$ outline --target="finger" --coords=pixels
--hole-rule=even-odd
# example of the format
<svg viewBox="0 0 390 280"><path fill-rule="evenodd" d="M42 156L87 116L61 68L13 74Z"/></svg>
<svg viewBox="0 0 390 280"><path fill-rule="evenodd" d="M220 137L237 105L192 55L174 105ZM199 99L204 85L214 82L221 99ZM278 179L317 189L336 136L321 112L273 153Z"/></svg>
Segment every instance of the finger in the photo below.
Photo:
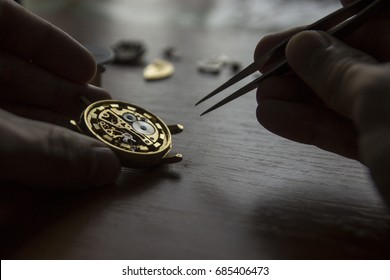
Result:
<svg viewBox="0 0 390 280"><path fill-rule="evenodd" d="M381 5L382 5L381 9L376 12L375 16L370 19L362 26L356 30L344 40L347 44L351 46L359 49L369 54L379 61L383 62L390 60L390 54L388 50L390 45L390 35L388 31L390 27L390 1L382 1ZM344 6L351 4L357 0L340 0L341 4Z"/></svg>
<svg viewBox="0 0 390 280"><path fill-rule="evenodd" d="M320 107L316 107L310 104L274 99L267 99L258 104L257 115L258 120L265 128L274 133L288 139L301 143L313 145L325 150L353 159L358 159L357 138L357 132L351 121L341 117L333 111Z"/></svg>
<svg viewBox="0 0 390 280"><path fill-rule="evenodd" d="M80 113L83 107L80 100L80 96L84 96L92 102L98 100L111 98L107 92L100 88L85 84L77 84L64 79L35 65L5 52L0 52L0 88L2 92L0 100L15 103L35 106L48 109L65 115L69 117L77 117Z"/></svg>
<svg viewBox="0 0 390 280"><path fill-rule="evenodd" d="M389 174L390 156L390 136L389 125L380 129L373 130L369 133L364 134L360 139L361 155L362 158L365 163L370 169L373 180L389 206L390 208L390 178Z"/></svg>
<svg viewBox="0 0 390 280"><path fill-rule="evenodd" d="M390 44L390 34L388 31L390 28L390 3L388 3L386 7L379 12L374 18L368 21L345 39L345 42L350 45L363 51L371 55L380 61L390 61L390 52L388 51ZM297 27L285 31L268 35L262 38L255 49L254 56L255 60L268 51L287 38L302 31L306 27ZM344 6L349 4L356 0L350 0L348 1L341 1ZM259 70L264 73L270 68L268 67L263 67Z"/></svg>
<svg viewBox="0 0 390 280"><path fill-rule="evenodd" d="M390 3L388 0L385 4L386 6L381 9L376 15L369 20L362 26L355 31L344 40L347 44L362 51L367 53L372 56L377 60L381 62L390 61L390 54L388 50L390 45L390 34L388 31L390 28Z"/></svg>
<svg viewBox="0 0 390 280"><path fill-rule="evenodd" d="M389 173L390 157L390 83L388 78L390 75L390 65L388 65L378 74L378 78L372 85L359 101L357 112L357 125L360 132L359 146L361 159L370 168L371 176L390 207L390 178Z"/></svg>
<svg viewBox="0 0 390 280"><path fill-rule="evenodd" d="M96 64L92 55L83 47L67 34L46 21L36 16L13 1L8 0L0 1L0 38L0 48L8 51L14 54L57 74L75 82L84 83L92 79L96 70Z"/></svg>
<svg viewBox="0 0 390 280"><path fill-rule="evenodd" d="M0 108L7 111L24 118L41 121L49 123L58 125L72 129L75 127L69 123L71 119L77 120L80 114L73 118L66 116L62 114L56 113L50 110L37 107L34 107L26 105L13 103L4 102L0 102Z"/></svg>
<svg viewBox="0 0 390 280"><path fill-rule="evenodd" d="M119 160L111 150L96 140L60 127L20 118L9 113L0 111L0 124L2 128L0 132L2 143L0 147L0 167L2 171L0 175L1 180L40 188L69 190L80 189L85 189L113 184L118 176L120 169Z"/></svg>
<svg viewBox="0 0 390 280"><path fill-rule="evenodd" d="M254 60L255 60L265 54L280 43L287 38L292 36L293 35L298 33L304 29L304 27L296 27L285 31L268 35L262 38L257 45L255 49L254 56ZM264 73L271 67L265 63L259 70L263 73Z"/></svg>
<svg viewBox="0 0 390 280"><path fill-rule="evenodd" d="M345 6L354 2L355 1L357 0L340 0L340 3L344 6Z"/></svg>
<svg viewBox="0 0 390 280"><path fill-rule="evenodd" d="M263 81L259 86L257 91L258 101L257 117L259 121L265 128L278 135L291 140L306 144L314 145L321 148L350 158L357 159L358 157L356 149L356 132L351 122L345 119L324 107L323 103L302 81L293 75L285 75L283 76L272 76ZM333 136L337 134L337 139Z"/></svg>
<svg viewBox="0 0 390 280"><path fill-rule="evenodd" d="M271 34L265 36L260 40L255 49L254 55L254 59L262 55L273 48L282 41L287 38L292 36L293 35L298 33L304 29L304 27L296 27L291 29L284 31Z"/></svg>
<svg viewBox="0 0 390 280"><path fill-rule="evenodd" d="M263 80L258 86L257 94L257 98L258 104L268 99L276 99L296 102L309 103L320 106L324 104L311 90L304 82L295 75L291 74L285 75L279 75L271 76Z"/></svg>
<svg viewBox="0 0 390 280"><path fill-rule="evenodd" d="M349 118L353 118L353 114L356 104L356 97L363 88L363 84L367 82L367 78L368 68L376 62L376 60L364 53L348 46L329 35L323 32L309 31L304 31L293 37L290 41L286 49L286 56L289 64L298 76L329 106L340 114Z"/></svg>

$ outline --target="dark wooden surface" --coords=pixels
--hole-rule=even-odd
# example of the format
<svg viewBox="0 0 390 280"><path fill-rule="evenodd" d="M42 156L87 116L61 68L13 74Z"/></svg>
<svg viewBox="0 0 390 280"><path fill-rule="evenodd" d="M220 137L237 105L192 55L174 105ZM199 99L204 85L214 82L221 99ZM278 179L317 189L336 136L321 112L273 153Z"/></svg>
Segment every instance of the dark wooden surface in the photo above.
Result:
<svg viewBox="0 0 390 280"><path fill-rule="evenodd" d="M183 154L184 159L181 163L148 170L124 170L116 186L82 193L49 193L4 186L0 189L1 237L1 258L44 259L345 259L388 259L390 255L390 215L370 180L366 169L358 163L312 147L291 142L269 133L258 124L255 115L256 104L254 92L202 118L198 116L211 102L199 108L193 106L196 101L229 77L231 73L227 69L217 76L202 75L195 69L198 59L223 53L244 64L251 62L253 49L260 37L269 32L284 27L271 17L262 21L253 16L253 11L260 11L267 1L260 1L255 10L249 7L256 1L139 1L117 0L113 1L96 1L90 10L91 0L81 8L69 7L63 11L38 11L82 42L110 46L120 39L136 39L144 41L148 49L144 62L160 56L164 47L173 46L182 54L182 60L175 62L176 72L171 79L149 83L142 79L142 65L132 67L109 65L103 77L103 87L110 91L114 98L132 102L153 111L168 123L179 122L185 126L184 133L174 136L174 150ZM331 1L326 5L322 2L318 5L314 19L335 7L335 1ZM291 25L302 24L311 19L293 14Z"/></svg>

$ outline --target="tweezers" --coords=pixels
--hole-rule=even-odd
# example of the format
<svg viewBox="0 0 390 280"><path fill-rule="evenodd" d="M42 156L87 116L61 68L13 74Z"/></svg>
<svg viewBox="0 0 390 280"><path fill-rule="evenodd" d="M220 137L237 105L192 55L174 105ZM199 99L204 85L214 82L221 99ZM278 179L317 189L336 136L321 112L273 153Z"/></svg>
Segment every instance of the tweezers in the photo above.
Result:
<svg viewBox="0 0 390 280"><path fill-rule="evenodd" d="M201 116L208 113L249 92L256 88L259 83L264 79L272 75L287 73L290 69L284 54L285 49L289 41L295 34L293 34L259 57L255 58L255 61L230 79L222 85L204 97L195 104L197 105L214 96L236 83L259 70L262 66L266 65L270 67L270 70L217 103L201 114ZM379 4L387 2L384 0L357 0L346 6L337 10L312 24L307 26L299 31L312 30L324 31L332 35L337 38L342 39L364 24L381 5Z"/></svg>

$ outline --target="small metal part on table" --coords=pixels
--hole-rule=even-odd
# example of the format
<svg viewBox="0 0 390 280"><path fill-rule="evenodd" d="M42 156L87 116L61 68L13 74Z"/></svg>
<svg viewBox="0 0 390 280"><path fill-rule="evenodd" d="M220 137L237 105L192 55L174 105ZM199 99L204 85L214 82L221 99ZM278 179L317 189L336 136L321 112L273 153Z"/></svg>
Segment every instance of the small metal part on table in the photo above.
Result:
<svg viewBox="0 0 390 280"><path fill-rule="evenodd" d="M230 67L232 72L234 73L238 73L242 68L242 67L241 63L240 63L236 61L232 61L228 63L230 64L229 65Z"/></svg>
<svg viewBox="0 0 390 280"><path fill-rule="evenodd" d="M206 59L201 59L203 60L198 61L198 70L203 73L215 74L219 74L224 66L225 66L228 60L227 56L223 55L219 55L214 57Z"/></svg>
<svg viewBox="0 0 390 280"><path fill-rule="evenodd" d="M135 64L139 63L142 57L146 51L146 49L145 45L141 41L129 40L123 40L115 44L112 48L114 52L114 61L115 63L126 64Z"/></svg>
<svg viewBox="0 0 390 280"><path fill-rule="evenodd" d="M152 63L146 66L143 73L143 76L145 80L158 80L167 78L173 75L174 71L174 67L172 63L168 61L161 59L155 59Z"/></svg>
<svg viewBox="0 0 390 280"><path fill-rule="evenodd" d="M163 50L163 54L164 58L165 58L169 60L179 60L181 59L181 55L180 54L175 47L168 47Z"/></svg>

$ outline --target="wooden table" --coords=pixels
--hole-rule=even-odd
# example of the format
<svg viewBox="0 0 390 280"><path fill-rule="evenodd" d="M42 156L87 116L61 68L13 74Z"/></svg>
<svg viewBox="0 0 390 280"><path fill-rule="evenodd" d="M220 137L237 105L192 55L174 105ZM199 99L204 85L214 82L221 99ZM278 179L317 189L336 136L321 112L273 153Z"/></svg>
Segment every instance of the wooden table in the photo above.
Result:
<svg viewBox="0 0 390 280"><path fill-rule="evenodd" d="M174 62L177 71L171 79L147 83L142 77L143 66L123 66L109 65L103 77L103 86L117 99L133 102L154 112L168 123L182 123L185 128L184 133L173 136L174 150L183 154L184 160L180 163L147 170L124 169L116 186L82 193L46 193L4 185L1 189L1 257L21 259L356 259L388 259L390 255L390 214L369 178L367 170L358 163L318 149L286 140L272 134L261 127L255 117L255 94L251 93L204 117L198 116L211 102L199 108L194 106L196 101L232 75L228 68L217 76L200 74L197 70L197 63L199 59L223 53L243 64L251 62L254 47L262 35L282 27L271 23L257 29L249 24L256 24L247 18L251 11L246 5L252 1L145 1L114 0L92 4L94 9L84 7L74 10L72 6L62 12L46 11L44 16L82 42L110 46L122 39L142 40L147 45L146 62L160 56L165 47L173 46L181 53L182 59ZM241 16L241 20L228 17L232 15ZM327 11L318 9L318 17Z"/></svg>

